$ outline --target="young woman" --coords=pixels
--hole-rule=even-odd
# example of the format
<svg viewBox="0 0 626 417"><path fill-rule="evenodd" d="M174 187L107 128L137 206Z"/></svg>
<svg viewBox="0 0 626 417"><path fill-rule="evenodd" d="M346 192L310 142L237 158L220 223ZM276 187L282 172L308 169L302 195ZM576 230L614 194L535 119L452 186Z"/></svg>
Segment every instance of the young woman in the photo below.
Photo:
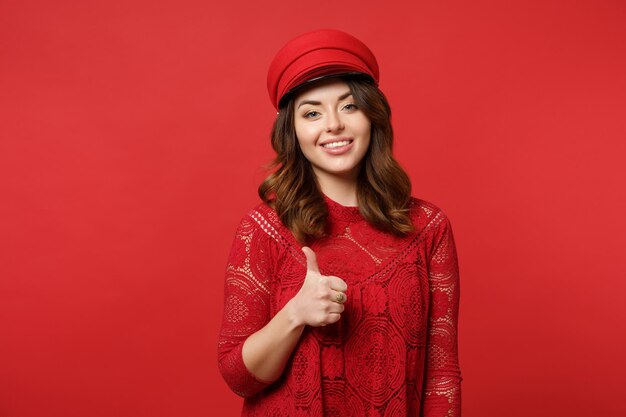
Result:
<svg viewBox="0 0 626 417"><path fill-rule="evenodd" d="M278 111L272 134L276 170L258 187L262 202L241 220L231 251L226 272L224 313L218 348L219 368L232 391L244 397L242 416L461 416L460 372L457 351L457 326L459 295L459 277L453 233L447 216L433 204L412 196L409 178L392 156L392 131L389 106L378 86L378 62L366 45L345 32L322 29L302 35L288 42L275 57L268 74L270 97Z"/></svg>

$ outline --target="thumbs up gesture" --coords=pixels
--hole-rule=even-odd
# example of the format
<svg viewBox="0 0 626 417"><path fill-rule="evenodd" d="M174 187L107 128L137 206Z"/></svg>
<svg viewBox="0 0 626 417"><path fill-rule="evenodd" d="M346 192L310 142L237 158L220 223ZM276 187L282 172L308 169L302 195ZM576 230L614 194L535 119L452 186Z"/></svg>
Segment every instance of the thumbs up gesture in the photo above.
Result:
<svg viewBox="0 0 626 417"><path fill-rule="evenodd" d="M347 284L340 278L335 276L325 276L320 273L316 258L315 252L310 248L306 246L302 248L307 260L307 272L302 286L296 296L291 300L295 309L296 315L301 323L315 327L324 326L338 321L342 312L344 311L344 304L346 301Z"/></svg>

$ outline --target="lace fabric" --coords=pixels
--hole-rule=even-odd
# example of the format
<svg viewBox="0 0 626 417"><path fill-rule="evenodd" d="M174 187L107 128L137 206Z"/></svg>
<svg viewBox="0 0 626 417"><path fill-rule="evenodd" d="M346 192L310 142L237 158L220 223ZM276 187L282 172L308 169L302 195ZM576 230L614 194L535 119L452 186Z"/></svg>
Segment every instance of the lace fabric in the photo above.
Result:
<svg viewBox="0 0 626 417"><path fill-rule="evenodd" d="M224 378L233 391L245 398L241 416L461 416L461 375L458 361L457 328L459 297L459 276L457 256L450 222L441 210L429 202L411 198L411 215L417 232L405 237L396 237L375 229L360 215L358 207L346 207L326 197L330 235L311 243L322 274L340 276L348 285L346 308L339 322L320 328L307 327L294 351L282 376L272 384L258 380L246 368L241 357L241 348L246 338L264 326L298 291L306 272L306 260L299 244L282 224L273 210L264 204L258 205L243 218L236 233L226 268L224 312L218 347L218 363Z"/></svg>

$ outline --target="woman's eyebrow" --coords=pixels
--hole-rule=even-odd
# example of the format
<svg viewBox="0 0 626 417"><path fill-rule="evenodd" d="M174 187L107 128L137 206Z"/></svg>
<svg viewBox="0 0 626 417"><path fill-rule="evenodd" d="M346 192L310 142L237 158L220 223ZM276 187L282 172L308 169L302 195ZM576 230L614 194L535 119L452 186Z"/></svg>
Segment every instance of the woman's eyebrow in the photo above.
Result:
<svg viewBox="0 0 626 417"><path fill-rule="evenodd" d="M308 104L315 105L319 105L322 103L318 101L308 100L307 100L300 103L297 108L299 108L303 105ZM349 92L344 93L338 97L339 102L340 101L348 97L352 94L351 91L347 91Z"/></svg>

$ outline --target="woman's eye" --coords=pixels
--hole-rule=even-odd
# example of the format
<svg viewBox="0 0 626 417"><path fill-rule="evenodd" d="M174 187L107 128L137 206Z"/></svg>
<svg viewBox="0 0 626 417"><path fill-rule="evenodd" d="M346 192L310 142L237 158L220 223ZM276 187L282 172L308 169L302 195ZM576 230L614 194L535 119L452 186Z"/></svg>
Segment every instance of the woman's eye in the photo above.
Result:
<svg viewBox="0 0 626 417"><path fill-rule="evenodd" d="M320 114L316 111L309 111L311 112L307 112L304 116L306 118L313 118Z"/></svg>
<svg viewBox="0 0 626 417"><path fill-rule="evenodd" d="M349 103L351 104L346 104L346 106L344 106L345 109L350 110L356 110L358 108L355 104Z"/></svg>

